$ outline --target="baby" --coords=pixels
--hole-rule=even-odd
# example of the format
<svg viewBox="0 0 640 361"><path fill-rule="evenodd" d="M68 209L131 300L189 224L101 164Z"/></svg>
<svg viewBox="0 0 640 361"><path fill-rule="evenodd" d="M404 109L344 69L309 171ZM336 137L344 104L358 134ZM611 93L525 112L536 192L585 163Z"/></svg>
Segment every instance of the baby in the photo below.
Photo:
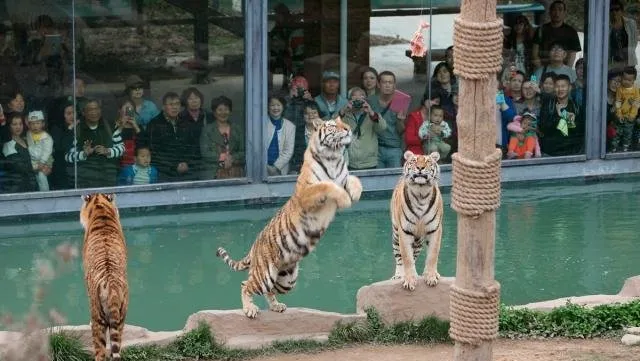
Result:
<svg viewBox="0 0 640 361"><path fill-rule="evenodd" d="M441 160L445 159L449 154L451 146L444 141L446 139L450 137L452 133L451 129L447 122L444 121L444 109L439 105L431 105L429 112L429 119L423 122L419 129L418 136L423 140L424 154L429 154L433 152L439 152Z"/></svg>
<svg viewBox="0 0 640 361"><path fill-rule="evenodd" d="M157 168L151 165L151 157L150 148L147 146L138 146L135 150L135 163L131 165L124 167L121 172L119 179L119 185L131 185L150 184L157 183L158 179L158 173Z"/></svg>
<svg viewBox="0 0 640 361"><path fill-rule="evenodd" d="M536 133L537 123L537 119L535 114L526 111L522 116L515 116L512 122L507 125L507 129L512 132L508 145L507 159L526 159L541 156L540 147Z"/></svg>
<svg viewBox="0 0 640 361"><path fill-rule="evenodd" d="M49 134L44 130L45 126L45 121L43 111L36 110L29 113L27 120L28 131L27 134L27 143L33 169L36 173L36 180L38 185L39 191L49 191L49 185L47 176L51 173L51 168L53 164L53 140Z"/></svg>

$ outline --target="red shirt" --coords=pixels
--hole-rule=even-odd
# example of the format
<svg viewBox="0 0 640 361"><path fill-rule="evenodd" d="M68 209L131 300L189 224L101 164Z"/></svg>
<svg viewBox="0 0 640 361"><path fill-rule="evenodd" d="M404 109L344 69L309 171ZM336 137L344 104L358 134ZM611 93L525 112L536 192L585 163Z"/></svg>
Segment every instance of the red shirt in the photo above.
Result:
<svg viewBox="0 0 640 361"><path fill-rule="evenodd" d="M420 127L424 121L422 113L420 109L410 113L407 118L405 128L404 137L406 149L411 151L415 154L419 155L423 154L422 141L419 137L418 132Z"/></svg>

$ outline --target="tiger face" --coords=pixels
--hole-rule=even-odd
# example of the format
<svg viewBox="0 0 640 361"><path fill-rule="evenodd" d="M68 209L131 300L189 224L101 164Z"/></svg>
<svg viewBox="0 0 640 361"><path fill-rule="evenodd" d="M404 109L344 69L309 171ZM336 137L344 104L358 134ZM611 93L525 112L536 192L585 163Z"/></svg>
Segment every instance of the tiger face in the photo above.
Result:
<svg viewBox="0 0 640 361"><path fill-rule="evenodd" d="M403 171L403 176L411 183L422 185L437 185L440 177L440 168L437 162L440 158L439 152L434 152L428 155L417 155L410 151L406 151L404 154L405 161Z"/></svg>
<svg viewBox="0 0 640 361"><path fill-rule="evenodd" d="M119 216L118 209L115 202L115 194L110 194L96 193L94 194L86 194L82 196L82 205L80 211L80 221L84 228L86 229L92 216L94 216L96 208L101 208L104 210L110 210L117 217Z"/></svg>
<svg viewBox="0 0 640 361"><path fill-rule="evenodd" d="M351 129L349 125L345 123L338 117L338 118L326 121L319 119L313 121L313 125L315 129L314 134L311 136L317 138L320 147L327 148L333 150L341 150L352 142L352 138Z"/></svg>

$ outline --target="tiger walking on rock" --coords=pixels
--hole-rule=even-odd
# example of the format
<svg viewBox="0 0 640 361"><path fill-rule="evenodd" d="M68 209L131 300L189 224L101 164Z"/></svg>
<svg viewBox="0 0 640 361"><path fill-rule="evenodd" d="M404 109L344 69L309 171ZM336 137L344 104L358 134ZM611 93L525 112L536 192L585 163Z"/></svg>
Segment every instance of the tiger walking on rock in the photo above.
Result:
<svg viewBox="0 0 640 361"><path fill-rule="evenodd" d="M440 277L437 271L438 258L441 245L443 213L443 201L439 186L440 168L437 162L440 157L439 152L434 152L428 155L416 155L410 151L404 153L405 162L402 175L393 192L390 207L392 230L393 252L396 264L395 273L392 279L403 279L403 287L411 291L415 289L418 277L415 262L421 251L425 242L429 245L423 277L428 286L436 286Z"/></svg>
<svg viewBox="0 0 640 361"><path fill-rule="evenodd" d="M284 312L287 306L276 299L276 294L286 294L296 286L300 260L312 252L334 218L337 210L351 207L352 203L360 200L362 185L357 177L349 175L344 157L344 149L351 141L351 131L348 125L338 120L318 121L313 123L315 130L309 139L309 144L304 156L304 162L293 195L274 216L257 237L248 254L241 261L233 261L224 248L218 248L216 255L221 258L234 271L249 270L248 279L241 284L241 295L243 311L248 318L255 318L259 308L252 302L253 295L264 295L271 311Z"/></svg>
<svg viewBox="0 0 640 361"><path fill-rule="evenodd" d="M80 212L80 221L85 231L83 245L83 266L91 318L91 326L95 360L102 361L107 357L106 343L107 329L110 340L112 360L121 360L120 354L123 330L128 306L127 257L126 245L117 207L115 203L115 194L91 194L82 196L83 201Z"/></svg>

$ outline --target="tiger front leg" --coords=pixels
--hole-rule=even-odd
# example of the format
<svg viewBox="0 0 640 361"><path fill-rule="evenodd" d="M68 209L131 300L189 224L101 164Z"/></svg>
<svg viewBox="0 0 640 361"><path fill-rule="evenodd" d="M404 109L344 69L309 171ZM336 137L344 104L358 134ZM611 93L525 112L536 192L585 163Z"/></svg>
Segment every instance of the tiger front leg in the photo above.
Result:
<svg viewBox="0 0 640 361"><path fill-rule="evenodd" d="M442 231L442 226L441 221L437 229L431 235L427 236L428 246L428 253L425 264L425 268L423 274L424 279L427 285L432 287L437 285L439 281L440 275L437 271L438 258L441 245Z"/></svg>
<svg viewBox="0 0 640 361"><path fill-rule="evenodd" d="M250 279L241 283L241 294L242 306L244 314L249 318L255 318L259 312L259 308L253 303L253 296L255 292L248 284L251 279Z"/></svg>
<svg viewBox="0 0 640 361"><path fill-rule="evenodd" d="M362 185L360 181L356 176L350 175L347 178L346 185L345 183L345 188L350 197L353 202L357 202L360 199L363 189Z"/></svg>
<svg viewBox="0 0 640 361"><path fill-rule="evenodd" d="M337 208L348 208L352 204L350 196L347 191L334 183L330 181L323 181L304 188L300 197L300 203L303 209L307 211L314 211L324 206L329 199L335 201Z"/></svg>
<svg viewBox="0 0 640 361"><path fill-rule="evenodd" d="M405 233L400 226L398 233L403 275L402 277L403 281L403 288L407 289L411 291L415 290L418 275L415 267L414 252L412 243L414 237Z"/></svg>

